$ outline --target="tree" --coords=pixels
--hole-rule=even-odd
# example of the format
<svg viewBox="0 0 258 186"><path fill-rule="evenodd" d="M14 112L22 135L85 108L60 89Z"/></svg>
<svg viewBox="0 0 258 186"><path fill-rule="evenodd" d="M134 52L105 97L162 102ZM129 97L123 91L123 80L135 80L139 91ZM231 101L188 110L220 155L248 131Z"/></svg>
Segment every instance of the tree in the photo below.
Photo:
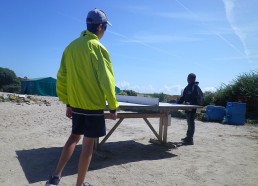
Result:
<svg viewBox="0 0 258 186"><path fill-rule="evenodd" d="M166 99L166 95L162 92L160 93L154 93L153 96L155 98L159 98L159 102L166 102L167 100Z"/></svg>
<svg viewBox="0 0 258 186"><path fill-rule="evenodd" d="M132 90L123 90L124 93L126 93L126 95L131 96L137 96L137 92L136 92Z"/></svg>
<svg viewBox="0 0 258 186"><path fill-rule="evenodd" d="M20 81L14 72L14 71L11 70L7 68L4 68L0 67L0 89L2 89L4 91L9 92L18 93L20 89Z"/></svg>
<svg viewBox="0 0 258 186"><path fill-rule="evenodd" d="M246 103L247 109L247 116L251 117L252 118L257 118L258 106L258 71L252 71L252 72L239 75L235 80L233 80L231 84L227 85L222 85L214 94L214 102L216 105L225 106L227 102L241 102Z"/></svg>
<svg viewBox="0 0 258 186"><path fill-rule="evenodd" d="M127 93L125 91L121 90L119 93L119 95L122 95L127 96Z"/></svg>

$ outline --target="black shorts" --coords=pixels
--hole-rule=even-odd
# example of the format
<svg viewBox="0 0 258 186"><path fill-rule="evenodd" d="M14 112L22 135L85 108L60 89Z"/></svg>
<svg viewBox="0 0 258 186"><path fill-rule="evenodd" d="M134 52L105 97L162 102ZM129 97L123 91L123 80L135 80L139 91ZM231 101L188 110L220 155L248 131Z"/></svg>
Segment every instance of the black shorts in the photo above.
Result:
<svg viewBox="0 0 258 186"><path fill-rule="evenodd" d="M106 135L106 129L104 115L104 111L102 110L87 110L75 108L72 108L72 134L81 135L83 134L85 137L89 137L94 138L101 137Z"/></svg>

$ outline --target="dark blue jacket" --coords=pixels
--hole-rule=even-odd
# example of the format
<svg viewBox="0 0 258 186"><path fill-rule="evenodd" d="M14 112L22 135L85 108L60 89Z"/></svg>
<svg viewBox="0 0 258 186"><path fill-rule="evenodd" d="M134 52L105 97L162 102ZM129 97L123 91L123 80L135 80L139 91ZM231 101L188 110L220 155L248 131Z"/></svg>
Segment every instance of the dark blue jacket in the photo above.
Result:
<svg viewBox="0 0 258 186"><path fill-rule="evenodd" d="M200 82L193 82L195 83L188 84L185 88L183 92L183 94L181 98L179 99L178 104L183 104L181 103L187 102L192 105L198 105L197 97L198 95L197 88L199 83ZM197 87L193 87L196 86L197 86ZM195 108L194 110L196 110Z"/></svg>

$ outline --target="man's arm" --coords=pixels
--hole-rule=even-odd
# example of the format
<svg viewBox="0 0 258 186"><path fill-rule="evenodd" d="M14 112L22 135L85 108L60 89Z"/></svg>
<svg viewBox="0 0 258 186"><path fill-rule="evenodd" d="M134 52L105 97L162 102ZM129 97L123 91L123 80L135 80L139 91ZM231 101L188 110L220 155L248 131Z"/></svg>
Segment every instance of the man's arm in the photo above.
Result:
<svg viewBox="0 0 258 186"><path fill-rule="evenodd" d="M119 106L117 100L116 101L115 88L115 82L112 64L110 60L108 52L101 47L100 47L95 51L96 53L95 54L96 64L94 61L94 64L96 67L97 76L99 80L100 85L106 97L108 104L109 109L114 113L118 107Z"/></svg>
<svg viewBox="0 0 258 186"><path fill-rule="evenodd" d="M70 105L66 105L66 116L71 119L72 117L72 107L71 109Z"/></svg>
<svg viewBox="0 0 258 186"><path fill-rule="evenodd" d="M178 102L176 103L181 104L185 101L185 90L184 88L183 94L180 98Z"/></svg>
<svg viewBox="0 0 258 186"><path fill-rule="evenodd" d="M191 97L191 104L194 105L198 105L197 96L198 98L198 85L194 84L192 88L192 91L190 99Z"/></svg>
<svg viewBox="0 0 258 186"><path fill-rule="evenodd" d="M67 91L67 75L66 64L67 56L66 51L64 51L61 62L60 67L58 71L57 78L56 87L56 91L60 101L61 101L65 104L68 104Z"/></svg>

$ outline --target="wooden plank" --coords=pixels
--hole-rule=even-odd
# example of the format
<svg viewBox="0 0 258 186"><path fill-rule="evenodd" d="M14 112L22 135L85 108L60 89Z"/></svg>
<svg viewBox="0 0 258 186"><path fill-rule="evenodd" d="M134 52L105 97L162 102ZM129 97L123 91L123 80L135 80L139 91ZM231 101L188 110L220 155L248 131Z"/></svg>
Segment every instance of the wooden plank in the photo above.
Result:
<svg viewBox="0 0 258 186"><path fill-rule="evenodd" d="M171 126L171 114L168 114L168 126Z"/></svg>
<svg viewBox="0 0 258 186"><path fill-rule="evenodd" d="M130 103L140 104L148 106L159 106L159 98L151 98L147 97L133 96L126 96L118 95L117 96L116 95L117 101L121 102Z"/></svg>
<svg viewBox="0 0 258 186"><path fill-rule="evenodd" d="M169 103L159 102L159 107L162 108L171 108L182 109L191 108L189 109L197 108L201 108L204 106L197 105L193 105L181 104Z"/></svg>
<svg viewBox="0 0 258 186"><path fill-rule="evenodd" d="M149 114L145 113L117 113L117 118L159 118L164 116L164 114L162 113L153 113ZM110 113L105 113L105 118L108 119L110 118Z"/></svg>
<svg viewBox="0 0 258 186"><path fill-rule="evenodd" d="M168 115L166 115L165 117L164 115L163 122L163 128L164 126L163 133L163 141L162 139L163 143L167 143L167 136L168 122Z"/></svg>
<svg viewBox="0 0 258 186"><path fill-rule="evenodd" d="M99 145L99 138L95 138L94 141L94 149L97 149Z"/></svg>
<svg viewBox="0 0 258 186"><path fill-rule="evenodd" d="M111 135L119 125L120 125L124 118L120 118L118 121L108 133L100 143L99 142L98 148L103 144L106 142L106 141Z"/></svg>
<svg viewBox="0 0 258 186"><path fill-rule="evenodd" d="M159 136L162 136L163 132L163 120L164 116L160 118L159 127Z"/></svg>
<svg viewBox="0 0 258 186"><path fill-rule="evenodd" d="M159 135L156 131L148 120L147 118L143 118L144 120L152 131L159 141L162 142L162 136L159 136Z"/></svg>
<svg viewBox="0 0 258 186"><path fill-rule="evenodd" d="M164 111L162 108L162 113L121 113L117 113L117 118L119 118L118 122L117 122L104 138L98 145L97 148L101 148L99 147L106 142L106 141L112 134L125 118L143 118L144 120L157 138L160 143L163 144L167 142L167 136L168 122L170 122L169 118L170 116L167 111L166 113L164 108ZM158 134L147 118L160 118L159 127L159 132ZM105 113L105 118L108 119L110 118L110 113Z"/></svg>

